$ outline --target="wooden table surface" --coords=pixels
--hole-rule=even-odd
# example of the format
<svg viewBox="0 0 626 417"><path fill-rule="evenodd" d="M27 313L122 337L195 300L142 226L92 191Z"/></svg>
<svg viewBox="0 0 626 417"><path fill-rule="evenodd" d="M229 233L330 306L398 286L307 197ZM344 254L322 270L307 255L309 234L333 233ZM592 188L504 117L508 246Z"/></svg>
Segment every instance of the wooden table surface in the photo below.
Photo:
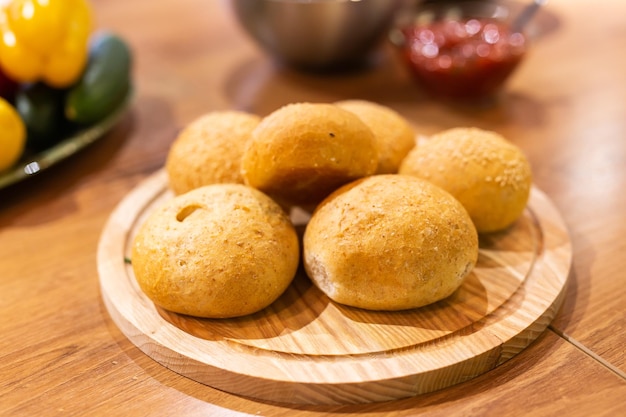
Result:
<svg viewBox="0 0 626 417"><path fill-rule="evenodd" d="M552 0L537 18L544 30L496 107L453 107L427 99L412 82L390 51L384 48L375 67L359 73L320 77L276 67L236 25L223 2L212 0L100 0L94 2L98 25L123 35L134 48L136 96L131 110L111 133L84 150L41 175L0 191L0 416L88 416L99 415L154 416L182 415L349 416L469 415L606 416L626 415L626 186L626 4L621 0ZM341 406L295 406L258 401L215 390L164 368L132 345L111 320L101 298L96 262L97 242L109 214L127 193L163 165L170 144L181 127L208 110L239 109L264 114L293 101L333 101L347 98L365 98L393 107L410 120L423 135L455 126L470 125L498 131L525 150L534 169L535 183L558 207L569 229L573 247L573 263L564 304L549 329L519 355L495 369L472 380L440 391L392 402Z"/></svg>

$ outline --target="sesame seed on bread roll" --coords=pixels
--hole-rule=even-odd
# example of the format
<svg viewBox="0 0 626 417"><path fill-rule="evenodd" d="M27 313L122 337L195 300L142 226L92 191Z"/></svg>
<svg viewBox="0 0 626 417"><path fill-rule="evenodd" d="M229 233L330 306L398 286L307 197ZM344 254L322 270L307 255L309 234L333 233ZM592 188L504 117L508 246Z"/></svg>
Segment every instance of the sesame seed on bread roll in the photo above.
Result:
<svg viewBox="0 0 626 417"><path fill-rule="evenodd" d="M402 162L399 173L423 178L445 189L461 202L470 215L479 233L495 232L506 229L520 217L527 204L532 184L532 174L530 164L521 149L497 133L476 128L452 128L435 135L412 150Z"/></svg>

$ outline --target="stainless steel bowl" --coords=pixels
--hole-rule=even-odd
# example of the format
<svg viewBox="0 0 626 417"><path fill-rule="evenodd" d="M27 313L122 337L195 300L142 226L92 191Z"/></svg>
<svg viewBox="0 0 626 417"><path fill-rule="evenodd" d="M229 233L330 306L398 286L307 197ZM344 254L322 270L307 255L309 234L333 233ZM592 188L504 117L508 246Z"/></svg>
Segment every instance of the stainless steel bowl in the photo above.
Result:
<svg viewBox="0 0 626 417"><path fill-rule="evenodd" d="M385 36L392 24L394 15L402 0L231 0L232 10L245 31L260 44L262 48L278 60L294 66L310 69L331 69L362 64Z"/></svg>

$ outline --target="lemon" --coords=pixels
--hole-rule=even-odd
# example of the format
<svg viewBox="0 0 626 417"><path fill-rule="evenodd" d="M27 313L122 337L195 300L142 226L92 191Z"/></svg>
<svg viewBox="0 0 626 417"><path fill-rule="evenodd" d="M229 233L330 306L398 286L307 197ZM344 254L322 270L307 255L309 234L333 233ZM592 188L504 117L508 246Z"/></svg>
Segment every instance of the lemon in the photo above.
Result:
<svg viewBox="0 0 626 417"><path fill-rule="evenodd" d="M14 107L5 100L0 97L0 171L10 168L17 162L24 152L26 140L26 130L25 125Z"/></svg>

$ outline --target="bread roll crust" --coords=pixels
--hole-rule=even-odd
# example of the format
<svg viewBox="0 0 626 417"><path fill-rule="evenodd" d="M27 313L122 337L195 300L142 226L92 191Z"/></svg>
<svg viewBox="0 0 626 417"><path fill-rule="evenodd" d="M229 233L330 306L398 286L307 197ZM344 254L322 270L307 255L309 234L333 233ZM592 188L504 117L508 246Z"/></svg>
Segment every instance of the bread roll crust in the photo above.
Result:
<svg viewBox="0 0 626 417"><path fill-rule="evenodd" d="M132 250L132 265L137 282L144 293L156 304L167 310L193 316L215 318L235 317L253 313L266 307L282 294L294 277L299 261L299 242L294 228L284 211L272 200L261 192L240 184L217 184L198 188L174 198L156 209L141 226L134 240Z"/></svg>
<svg viewBox="0 0 626 417"><path fill-rule="evenodd" d="M419 307L441 300L454 292L474 267L478 254L477 233L467 213L457 200L441 189L426 181L413 177L397 175L376 175L353 182L340 188L321 203L313 214L304 234L303 250L305 270L315 285L331 299L342 304L372 310L401 310Z"/></svg>
<svg viewBox="0 0 626 417"><path fill-rule="evenodd" d="M344 109L352 112L358 116L371 129L374 134L379 157L376 174L388 174L397 173L401 163L411 149L415 148L416 142L416 134L410 123L397 112L389 107L376 103L365 100L345 100L334 103Z"/></svg>
<svg viewBox="0 0 626 417"><path fill-rule="evenodd" d="M217 183L244 183L241 174L241 160L244 150L253 130L261 120L259 116L245 112L233 111L216 111L205 114L188 124L178 135L169 150L165 165L168 176L170 188L178 195L202 186Z"/></svg>
<svg viewBox="0 0 626 417"><path fill-rule="evenodd" d="M508 227L520 217L527 204L532 184L532 175L530 163L520 149L497 133L476 128L453 128L435 135L411 151L402 163L399 172L403 174L421 177L445 189L461 202L469 213L479 233L489 233L503 230Z"/></svg>
<svg viewBox="0 0 626 417"><path fill-rule="evenodd" d="M283 107L265 117L254 131L242 158L242 173L245 183L264 192L280 201L296 204L316 204L338 187L357 178L373 174L377 168L378 158L373 133L357 116L332 104L320 103L294 103Z"/></svg>

